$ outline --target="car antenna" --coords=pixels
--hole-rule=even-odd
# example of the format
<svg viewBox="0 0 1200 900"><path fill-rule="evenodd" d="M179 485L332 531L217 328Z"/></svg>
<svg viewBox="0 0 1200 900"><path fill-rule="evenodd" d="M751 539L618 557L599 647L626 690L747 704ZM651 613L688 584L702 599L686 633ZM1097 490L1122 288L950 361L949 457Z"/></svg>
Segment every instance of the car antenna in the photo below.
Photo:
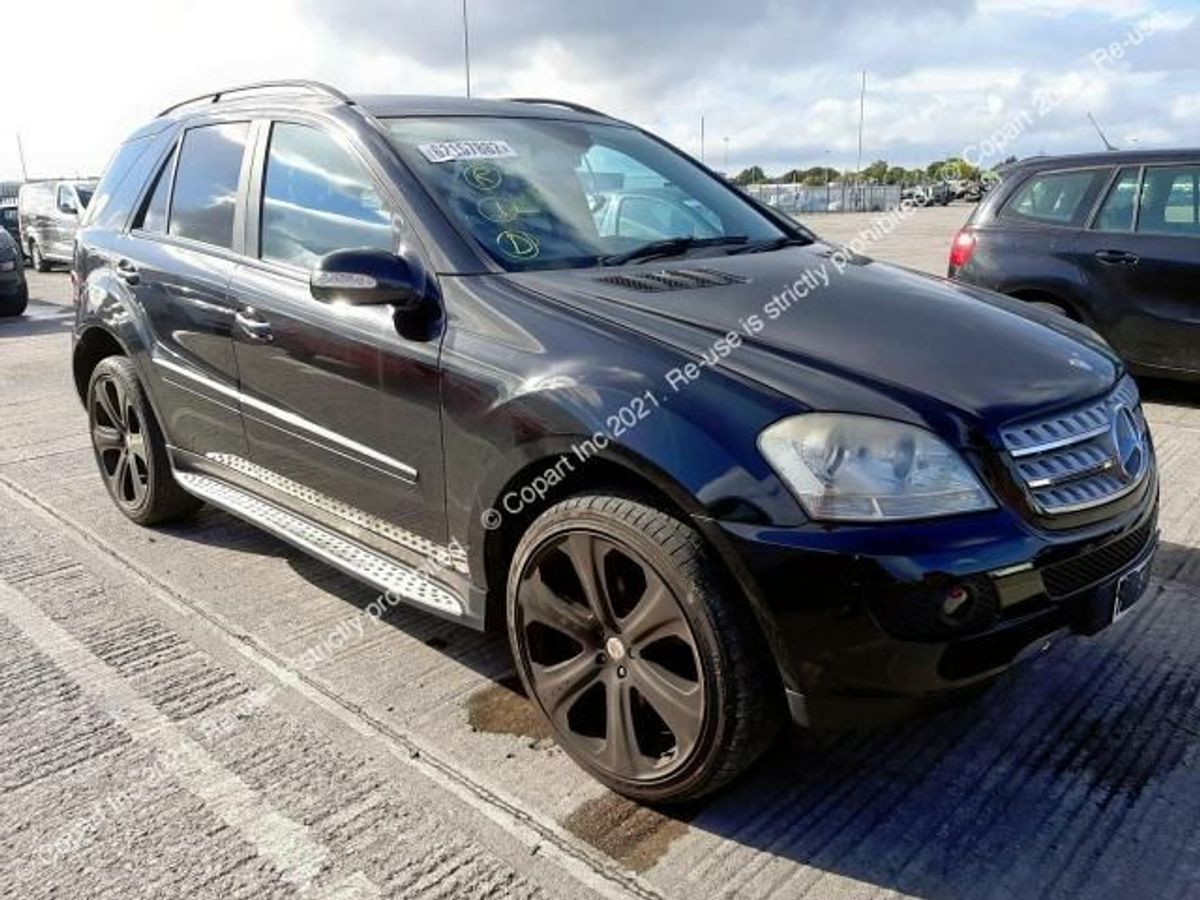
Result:
<svg viewBox="0 0 1200 900"><path fill-rule="evenodd" d="M1099 135L1107 151L1114 152L1118 150L1107 138L1091 112L1089 110L1086 114L1091 123Z"/></svg>

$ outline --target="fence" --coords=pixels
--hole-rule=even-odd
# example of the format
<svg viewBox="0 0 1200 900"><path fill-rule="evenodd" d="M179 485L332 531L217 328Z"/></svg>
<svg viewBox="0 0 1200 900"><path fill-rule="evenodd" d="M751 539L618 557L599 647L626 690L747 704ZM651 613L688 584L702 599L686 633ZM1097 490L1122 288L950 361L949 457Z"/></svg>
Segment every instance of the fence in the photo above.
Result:
<svg viewBox="0 0 1200 900"><path fill-rule="evenodd" d="M863 185L844 182L833 182L825 185L781 184L762 184L748 185L744 189L757 199L790 214L798 214L822 212L878 212L899 207L902 187L898 185Z"/></svg>

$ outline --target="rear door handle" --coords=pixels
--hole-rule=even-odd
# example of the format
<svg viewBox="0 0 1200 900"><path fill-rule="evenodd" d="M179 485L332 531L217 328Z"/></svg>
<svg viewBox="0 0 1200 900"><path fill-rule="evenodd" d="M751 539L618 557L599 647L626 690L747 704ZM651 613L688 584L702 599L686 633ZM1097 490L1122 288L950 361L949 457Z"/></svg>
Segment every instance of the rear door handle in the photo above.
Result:
<svg viewBox="0 0 1200 900"><path fill-rule="evenodd" d="M1103 264L1133 267L1137 265L1139 261L1139 257L1133 253L1123 251L1111 250L1099 250L1094 254L1095 258Z"/></svg>
<svg viewBox="0 0 1200 900"><path fill-rule="evenodd" d="M273 340L273 333L270 323L251 307L247 307L235 312L235 322L244 337L252 341L269 342Z"/></svg>
<svg viewBox="0 0 1200 900"><path fill-rule="evenodd" d="M116 263L116 272L119 278L127 284L132 286L138 284L140 277L138 269L130 260L122 258Z"/></svg>

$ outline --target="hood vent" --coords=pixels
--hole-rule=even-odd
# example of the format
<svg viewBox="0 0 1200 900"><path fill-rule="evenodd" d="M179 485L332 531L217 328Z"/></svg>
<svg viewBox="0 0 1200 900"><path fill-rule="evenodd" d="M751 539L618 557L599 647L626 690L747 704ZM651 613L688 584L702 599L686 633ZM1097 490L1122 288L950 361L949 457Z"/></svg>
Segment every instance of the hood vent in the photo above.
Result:
<svg viewBox="0 0 1200 900"><path fill-rule="evenodd" d="M646 293L747 284L752 280L748 277L708 268L688 268L629 274L615 274L596 278L596 282Z"/></svg>

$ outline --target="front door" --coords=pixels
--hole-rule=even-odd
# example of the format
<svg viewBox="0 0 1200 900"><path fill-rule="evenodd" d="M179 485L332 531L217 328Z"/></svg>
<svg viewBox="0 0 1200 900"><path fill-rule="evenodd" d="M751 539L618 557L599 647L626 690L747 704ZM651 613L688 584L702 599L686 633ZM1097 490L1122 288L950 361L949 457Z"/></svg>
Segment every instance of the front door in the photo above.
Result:
<svg viewBox="0 0 1200 900"><path fill-rule="evenodd" d="M1200 164L1122 168L1089 230L1080 237L1076 255L1087 279L1087 289L1094 295L1099 327L1117 350L1131 362L1169 370L1200 370Z"/></svg>
<svg viewBox="0 0 1200 900"><path fill-rule="evenodd" d="M261 197L260 207L248 217L247 254L258 257L237 267L230 292L238 306L235 341L250 462L241 472L260 478L275 498L308 515L395 543L389 550L404 559L424 556L429 543L446 542L439 394L439 334L429 340L411 341L398 334L390 306L335 306L312 298L308 275L316 260L333 250L368 247L396 252L398 241L391 214L360 155L347 140L315 125L280 121L263 127L251 196Z"/></svg>

